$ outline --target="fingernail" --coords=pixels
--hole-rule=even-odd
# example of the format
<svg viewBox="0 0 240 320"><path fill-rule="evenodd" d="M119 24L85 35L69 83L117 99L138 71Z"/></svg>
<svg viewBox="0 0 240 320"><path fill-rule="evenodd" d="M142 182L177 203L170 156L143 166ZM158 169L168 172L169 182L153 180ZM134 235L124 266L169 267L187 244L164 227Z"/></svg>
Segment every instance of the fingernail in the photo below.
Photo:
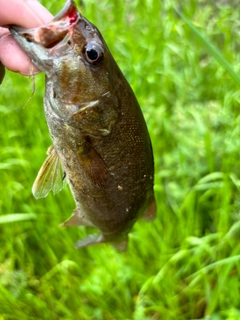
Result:
<svg viewBox="0 0 240 320"><path fill-rule="evenodd" d="M31 9L33 13L39 21L40 23L41 24L49 22L53 17L52 15L42 4L35 0L25 0L25 1L30 9Z"/></svg>

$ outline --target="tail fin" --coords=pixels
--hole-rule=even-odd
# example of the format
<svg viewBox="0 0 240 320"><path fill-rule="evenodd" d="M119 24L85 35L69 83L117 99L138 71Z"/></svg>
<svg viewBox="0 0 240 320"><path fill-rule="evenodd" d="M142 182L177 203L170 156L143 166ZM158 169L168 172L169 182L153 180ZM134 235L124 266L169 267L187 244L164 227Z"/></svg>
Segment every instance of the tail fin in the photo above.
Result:
<svg viewBox="0 0 240 320"><path fill-rule="evenodd" d="M92 234L85 238L78 241L77 242L75 245L75 248L81 248L93 245L104 242L102 235L94 234Z"/></svg>
<svg viewBox="0 0 240 320"><path fill-rule="evenodd" d="M106 241L102 235L96 234L92 234L85 238L80 240L75 244L75 248L77 249L93 245L106 242L110 242L117 250L122 251L122 252L126 250L128 242L128 238L127 237L122 240L123 241L116 242Z"/></svg>

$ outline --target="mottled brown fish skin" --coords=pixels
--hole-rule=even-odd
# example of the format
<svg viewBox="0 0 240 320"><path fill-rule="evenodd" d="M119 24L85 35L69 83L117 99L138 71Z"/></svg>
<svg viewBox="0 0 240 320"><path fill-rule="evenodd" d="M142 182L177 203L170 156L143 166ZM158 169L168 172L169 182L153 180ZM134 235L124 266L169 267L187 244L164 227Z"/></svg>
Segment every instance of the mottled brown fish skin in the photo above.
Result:
<svg viewBox="0 0 240 320"><path fill-rule="evenodd" d="M75 215L64 225L87 225L96 227L101 233L101 237L79 245L83 246L101 242L110 242L117 243L127 239L127 235L138 217L145 212L150 216L154 217L156 211L153 190L154 164L150 137L139 105L131 88L118 67L100 33L96 27L78 13L73 1L68 1L65 7L49 25L37 29L12 31L15 38L40 70L46 73L46 90L44 102L47 121L54 147L60 157L65 173L76 203ZM89 59L88 54L94 53L99 52L99 59L94 63ZM66 26L62 27L57 21L65 21Z"/></svg>

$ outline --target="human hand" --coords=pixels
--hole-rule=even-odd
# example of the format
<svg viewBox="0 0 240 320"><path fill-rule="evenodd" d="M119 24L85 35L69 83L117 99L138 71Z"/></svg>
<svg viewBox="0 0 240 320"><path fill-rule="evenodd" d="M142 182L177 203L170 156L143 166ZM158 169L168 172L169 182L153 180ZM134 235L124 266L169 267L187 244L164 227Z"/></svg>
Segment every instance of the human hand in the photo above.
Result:
<svg viewBox="0 0 240 320"><path fill-rule="evenodd" d="M52 15L36 0L0 0L0 85L2 81L5 73L4 68L5 67L10 70L25 75L34 74L39 72L37 68L31 64L30 60L12 37L9 31L6 26L11 24L16 25L27 28L32 28L37 27L48 22L52 19Z"/></svg>

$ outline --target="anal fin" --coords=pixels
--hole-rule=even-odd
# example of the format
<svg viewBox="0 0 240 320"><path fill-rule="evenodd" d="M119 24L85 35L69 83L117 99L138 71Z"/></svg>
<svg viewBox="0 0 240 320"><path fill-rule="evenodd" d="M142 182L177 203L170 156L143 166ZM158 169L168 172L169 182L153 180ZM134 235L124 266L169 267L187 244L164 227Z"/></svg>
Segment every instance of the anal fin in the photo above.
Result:
<svg viewBox="0 0 240 320"><path fill-rule="evenodd" d="M79 209L75 209L73 212L72 216L67 220L60 225L61 226L93 226L93 225L85 216Z"/></svg>

